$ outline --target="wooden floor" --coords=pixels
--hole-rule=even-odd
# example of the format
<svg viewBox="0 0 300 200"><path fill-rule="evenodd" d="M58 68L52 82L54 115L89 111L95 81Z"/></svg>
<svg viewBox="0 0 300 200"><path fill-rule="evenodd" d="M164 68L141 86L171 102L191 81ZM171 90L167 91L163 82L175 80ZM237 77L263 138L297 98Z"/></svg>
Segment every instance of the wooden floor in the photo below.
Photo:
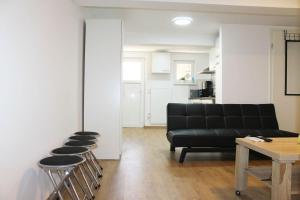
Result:
<svg viewBox="0 0 300 200"><path fill-rule="evenodd" d="M96 200L230 200L234 199L251 200L270 200L270 190L254 178L249 177L249 188L247 193L238 198L234 193L234 153L223 154L217 153L201 153L187 154L186 161L182 164L178 163L180 149L176 149L175 153L169 152L169 144L166 138L165 129L159 128L127 128L123 130L123 151L121 161L101 161L104 168L104 176L102 180L102 185L96 196ZM249 165L269 165L271 161L263 160L251 161ZM293 198L298 200L300 196Z"/></svg>

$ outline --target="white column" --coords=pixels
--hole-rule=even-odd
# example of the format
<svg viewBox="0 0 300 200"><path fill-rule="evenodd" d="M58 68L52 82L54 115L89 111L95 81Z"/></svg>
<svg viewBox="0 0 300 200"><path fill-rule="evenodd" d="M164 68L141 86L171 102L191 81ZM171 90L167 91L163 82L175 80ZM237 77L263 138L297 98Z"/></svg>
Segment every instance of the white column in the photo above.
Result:
<svg viewBox="0 0 300 200"><path fill-rule="evenodd" d="M121 76L122 42L122 25L121 20L113 19L91 19L86 21L85 71L85 98L84 105L85 109L84 114L84 127L86 131L88 130L100 132L101 136L98 143L98 147L95 152L98 159L119 159L121 151L120 139L121 135L121 125L120 120L121 106L120 102L121 96Z"/></svg>

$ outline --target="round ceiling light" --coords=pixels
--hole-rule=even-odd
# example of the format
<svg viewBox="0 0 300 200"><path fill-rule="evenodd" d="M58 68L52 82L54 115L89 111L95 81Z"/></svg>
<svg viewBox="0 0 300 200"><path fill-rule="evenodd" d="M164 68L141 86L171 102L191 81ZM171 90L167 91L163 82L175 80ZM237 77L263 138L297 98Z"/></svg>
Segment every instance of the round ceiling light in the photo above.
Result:
<svg viewBox="0 0 300 200"><path fill-rule="evenodd" d="M193 19L190 17L176 17L172 19L172 22L177 25L180 26L186 26L192 23Z"/></svg>

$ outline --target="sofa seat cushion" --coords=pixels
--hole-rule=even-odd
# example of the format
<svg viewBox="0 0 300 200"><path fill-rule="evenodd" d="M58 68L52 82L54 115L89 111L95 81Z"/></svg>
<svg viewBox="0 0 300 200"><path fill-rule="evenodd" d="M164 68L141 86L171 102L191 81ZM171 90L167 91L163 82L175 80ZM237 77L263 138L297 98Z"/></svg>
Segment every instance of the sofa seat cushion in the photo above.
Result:
<svg viewBox="0 0 300 200"><path fill-rule="evenodd" d="M274 137L298 137L298 134L296 133L286 131L282 130L276 130L274 131L278 134Z"/></svg>
<svg viewBox="0 0 300 200"><path fill-rule="evenodd" d="M244 137L249 136L254 136L277 137L297 137L298 134L280 130L266 129L181 129L177 130L172 130L167 133L167 138L172 145L176 147L235 147L235 139Z"/></svg>
<svg viewBox="0 0 300 200"><path fill-rule="evenodd" d="M234 129L234 131L238 133L238 136L236 137L242 137L251 136L255 137L256 136L273 137L297 137L298 135L298 134L285 131L274 129Z"/></svg>
<svg viewBox="0 0 300 200"><path fill-rule="evenodd" d="M232 130L234 129L179 129L181 130L176 130L170 131L167 133L167 137L170 143L175 146L178 147L231 147L235 145L235 139L237 135L238 134Z"/></svg>

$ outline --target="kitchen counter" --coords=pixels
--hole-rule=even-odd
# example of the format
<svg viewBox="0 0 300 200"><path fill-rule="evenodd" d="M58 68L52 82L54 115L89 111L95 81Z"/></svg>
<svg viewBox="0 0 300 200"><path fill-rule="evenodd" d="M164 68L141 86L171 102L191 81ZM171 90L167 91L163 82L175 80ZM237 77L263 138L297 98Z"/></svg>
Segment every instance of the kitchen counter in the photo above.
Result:
<svg viewBox="0 0 300 200"><path fill-rule="evenodd" d="M192 103L208 103L215 104L215 97L191 97L193 98L189 98L189 102Z"/></svg>

